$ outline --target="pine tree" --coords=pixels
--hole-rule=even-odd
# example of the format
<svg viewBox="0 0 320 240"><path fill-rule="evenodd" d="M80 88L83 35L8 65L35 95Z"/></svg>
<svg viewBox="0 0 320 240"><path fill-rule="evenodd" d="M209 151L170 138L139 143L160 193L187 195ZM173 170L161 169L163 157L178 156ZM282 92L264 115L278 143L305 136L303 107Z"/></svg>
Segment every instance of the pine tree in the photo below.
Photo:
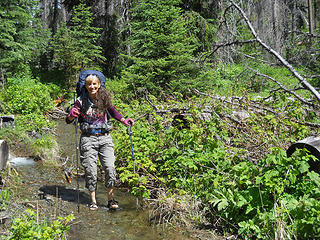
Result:
<svg viewBox="0 0 320 240"><path fill-rule="evenodd" d="M6 77L15 74L25 74L29 72L30 68L30 62L38 63L41 52L45 50L45 47L48 41L48 32L43 29L37 16L37 7L40 1L34 0L0 0L0 65L1 77Z"/></svg>
<svg viewBox="0 0 320 240"><path fill-rule="evenodd" d="M130 46L131 52L127 57L129 65L122 73L122 77L128 82L130 87L139 92L147 90L150 93L163 96L168 93L179 92L185 92L188 88L193 86L196 82L195 80L199 70L196 65L191 62L195 48L194 38L188 34L181 8L177 5L181 2L178 0L141 0L133 7L132 12L131 31L132 33L127 42Z"/></svg>
<svg viewBox="0 0 320 240"><path fill-rule="evenodd" d="M99 33L101 29L92 26L93 16L89 7L82 3L81 3L73 8L73 14L71 20L70 26L62 25L56 34L51 45L51 48L54 52L55 62L65 71L66 75L69 79L69 85L75 84L74 77L75 73L85 68L95 68L98 64L94 61L98 58L104 60L106 59L101 54L103 49L96 43L100 35Z"/></svg>

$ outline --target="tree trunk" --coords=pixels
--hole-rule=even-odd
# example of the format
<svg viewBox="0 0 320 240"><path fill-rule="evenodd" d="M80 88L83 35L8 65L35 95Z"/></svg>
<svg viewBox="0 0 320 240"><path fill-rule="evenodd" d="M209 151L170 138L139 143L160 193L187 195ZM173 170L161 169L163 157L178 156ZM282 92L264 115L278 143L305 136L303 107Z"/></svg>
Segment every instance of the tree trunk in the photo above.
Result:
<svg viewBox="0 0 320 240"><path fill-rule="evenodd" d="M281 41L280 22L280 9L279 0L273 0L272 9L272 22L273 36L274 36L273 40L274 48L277 52L281 54Z"/></svg>
<svg viewBox="0 0 320 240"><path fill-rule="evenodd" d="M309 32L312 36L314 30L313 23L313 11L312 0L307 0L308 2L308 16L309 28Z"/></svg>
<svg viewBox="0 0 320 240"><path fill-rule="evenodd" d="M319 10L320 1L318 0L316 1L314 1L314 27L316 30L318 26L319 16L319 12L320 8Z"/></svg>
<svg viewBox="0 0 320 240"><path fill-rule="evenodd" d="M40 8L42 9L41 18L42 23L43 23L45 28L49 28L49 24L50 10L50 0L42 0L40 4Z"/></svg>
<svg viewBox="0 0 320 240"><path fill-rule="evenodd" d="M265 22L266 18L265 13L265 3L267 2L261 0L256 2L256 6L255 11L257 15L257 32L260 34L264 35L265 33Z"/></svg>
<svg viewBox="0 0 320 240"><path fill-rule="evenodd" d="M297 4L296 0L293 0L292 3L292 25L291 23L292 27L291 25L292 35L292 39L294 40L296 36L296 16L297 8Z"/></svg>
<svg viewBox="0 0 320 240"><path fill-rule="evenodd" d="M53 9L53 14L52 27L51 25L52 31L52 36L54 36L57 30L58 22L58 0L54 0Z"/></svg>

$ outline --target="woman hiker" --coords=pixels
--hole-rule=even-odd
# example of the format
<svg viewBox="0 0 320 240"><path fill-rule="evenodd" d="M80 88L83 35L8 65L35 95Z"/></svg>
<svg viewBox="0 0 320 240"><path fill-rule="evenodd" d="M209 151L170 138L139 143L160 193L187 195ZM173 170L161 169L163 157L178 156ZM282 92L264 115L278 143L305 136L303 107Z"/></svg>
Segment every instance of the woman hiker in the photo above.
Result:
<svg viewBox="0 0 320 240"><path fill-rule="evenodd" d="M110 135L111 127L110 116L128 126L129 124L134 125L134 121L130 118L125 119L115 108L112 104L110 95L107 91L101 84L99 77L96 75L88 75L85 80L85 87L86 91L77 98L74 105L67 116L66 121L69 125L75 118L79 118L81 134L80 139L80 161L85 170L85 180L86 188L89 190L91 199L90 210L97 210L98 207L96 199L97 179L97 155L105 172L105 185L107 189L108 207L110 209L116 209L119 207L118 202L114 200L114 188L116 181L116 177L114 149L114 144Z"/></svg>

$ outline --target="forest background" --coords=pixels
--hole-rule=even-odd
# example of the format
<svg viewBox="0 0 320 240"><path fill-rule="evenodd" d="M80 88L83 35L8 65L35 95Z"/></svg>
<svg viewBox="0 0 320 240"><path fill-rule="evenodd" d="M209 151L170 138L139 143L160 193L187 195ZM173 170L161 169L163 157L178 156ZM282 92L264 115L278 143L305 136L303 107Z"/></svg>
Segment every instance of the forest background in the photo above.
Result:
<svg viewBox="0 0 320 240"><path fill-rule="evenodd" d="M285 152L291 144L312 135L316 136L320 125L319 116L319 42L320 2L315 0L216 0L109 0L105 1L33 0L2 0L0 4L0 78L1 82L0 103L1 113L15 116L16 125L15 129L1 128L0 134L15 150L42 160L55 160L57 148L54 135L55 117L64 113L73 100L75 86L80 70L93 69L102 71L107 76L107 87L112 93L114 103L125 117L132 117L136 122L133 131L135 159L135 172L126 131L115 123L114 137L118 171L121 182L128 185L134 195L149 202L153 209L150 221L157 223L171 223L208 229L220 235L233 234L244 239L313 239L320 236L320 176L316 169L312 169L310 163L319 161L307 151L299 148L290 158Z"/></svg>

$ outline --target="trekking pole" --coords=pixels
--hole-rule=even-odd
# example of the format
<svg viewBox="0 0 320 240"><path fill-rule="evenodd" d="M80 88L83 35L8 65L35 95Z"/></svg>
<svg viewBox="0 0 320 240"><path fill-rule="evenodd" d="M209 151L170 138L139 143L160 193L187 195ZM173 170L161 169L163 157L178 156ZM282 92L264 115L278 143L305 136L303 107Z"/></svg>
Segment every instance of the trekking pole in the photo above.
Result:
<svg viewBox="0 0 320 240"><path fill-rule="evenodd" d="M76 160L77 176L76 180L77 184L77 209L79 214L80 212L80 206L79 189L79 158L79 152L78 135L78 118L76 118L75 121L75 134L76 142L75 140L76 146ZM74 105L75 103L75 92L74 94Z"/></svg>
<svg viewBox="0 0 320 240"><path fill-rule="evenodd" d="M133 164L133 172L135 175L135 160L133 148L132 133L131 127L131 123L129 123L128 132L128 134L130 138L131 149ZM139 203L138 204L138 199L136 196L136 207L138 207Z"/></svg>

